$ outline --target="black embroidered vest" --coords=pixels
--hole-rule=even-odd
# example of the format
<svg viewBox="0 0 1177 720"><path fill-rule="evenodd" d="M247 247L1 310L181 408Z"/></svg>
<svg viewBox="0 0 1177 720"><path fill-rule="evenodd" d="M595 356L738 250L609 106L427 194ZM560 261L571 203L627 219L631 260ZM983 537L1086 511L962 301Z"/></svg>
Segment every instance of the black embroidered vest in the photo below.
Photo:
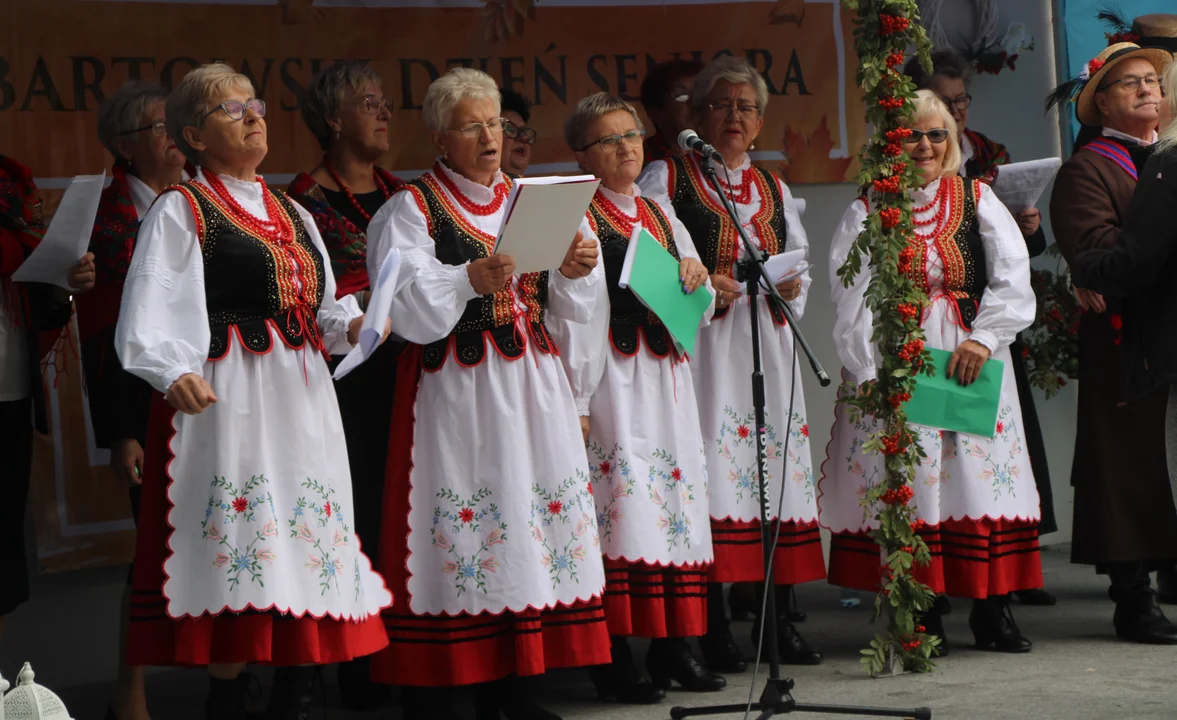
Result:
<svg viewBox="0 0 1177 720"><path fill-rule="evenodd" d="M485 357L487 335L503 357L513 360L523 356L527 341L518 331L515 323L516 291L509 286L496 293L472 299L448 338L424 346L423 363L426 370L438 370L444 363L452 343L456 360L463 366L471 367L480 364ZM484 233L466 220L460 209L453 205L438 182L428 173L407 184L406 189L413 194L428 223L437 259L444 264L459 266L491 255L496 239ZM549 277L549 272L520 274L518 281L519 300L525 307L525 320L537 350L544 353L556 353L555 346L544 325Z"/></svg>
<svg viewBox="0 0 1177 720"><path fill-rule="evenodd" d="M988 280L985 254L977 217L977 200L981 180L952 176L941 179L941 183L947 183L945 191L949 193L947 215L942 222L940 231L934 241L944 265L944 279L943 292L957 304L961 326L971 331ZM915 253L908 276L930 293L926 272L926 241L913 235L909 244Z"/></svg>
<svg viewBox="0 0 1177 720"><path fill-rule="evenodd" d="M598 194L590 205L589 214L591 225L599 240L610 302L610 339L615 351L627 356L636 355L639 332L651 353L660 358L668 357L672 343L668 332L657 316L646 308L631 290L621 288L619 283L631 237L609 217ZM680 259L669 222L655 202L639 196L639 215L650 219L643 225L676 260Z"/></svg>
<svg viewBox="0 0 1177 720"><path fill-rule="evenodd" d="M231 334L236 334L246 349L262 355L272 348L271 328L279 332L288 347L299 349L308 341L315 347L320 347L316 317L323 298L325 279L322 257L311 241L296 209L285 193L268 189L294 230L294 241L283 246L256 236L235 218L211 189L194 179L165 190L182 192L194 212L204 265L206 303L211 333L209 360L221 359L228 350Z"/></svg>
<svg viewBox="0 0 1177 720"><path fill-rule="evenodd" d="M737 229L723 207L711 199L706 190L708 182L694 158L672 157L667 159L669 173L668 188L676 215L688 230L704 264L710 273L734 277L734 268L741 242ZM775 177L768 171L753 166L752 182L756 184L762 201L760 209L750 222L756 229L763 248L770 256L784 252L787 226L782 195ZM779 325L785 325L785 316L770 302L773 319ZM714 318L721 318L730 311L729 307L715 309Z"/></svg>

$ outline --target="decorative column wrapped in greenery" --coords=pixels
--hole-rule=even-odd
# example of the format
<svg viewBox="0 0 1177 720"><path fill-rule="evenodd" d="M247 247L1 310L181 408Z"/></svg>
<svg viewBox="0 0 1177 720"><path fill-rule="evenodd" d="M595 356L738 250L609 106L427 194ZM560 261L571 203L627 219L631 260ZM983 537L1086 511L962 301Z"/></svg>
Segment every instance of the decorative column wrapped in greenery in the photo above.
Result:
<svg viewBox="0 0 1177 720"><path fill-rule="evenodd" d="M914 108L915 86L902 70L909 47L914 47L926 70L930 71L930 44L920 23L917 0L842 0L844 7L856 13L855 45L859 59L857 82L865 93L866 119L875 130L859 155L861 170L858 179L868 196L869 214L844 266L837 273L848 286L866 262L872 277L865 299L874 316L874 336L882 359L876 382L842 395L852 417L875 417L878 429L862 450L884 454L885 480L867 491L866 503L875 509L878 528L871 533L886 557L880 568L880 593L876 596L874 619L885 614L888 626L862 652L862 663L871 675L905 670L923 672L933 668L931 654L939 639L926 635L917 614L929 608L934 598L930 590L912 576L913 563L930 563L928 547L917 534L923 521L912 521L913 471L925 456L914 431L907 425L905 403L910 399L916 373L933 371L920 326L921 313L928 301L924 288L911 278L913 223L909 190L922 184L904 145Z"/></svg>

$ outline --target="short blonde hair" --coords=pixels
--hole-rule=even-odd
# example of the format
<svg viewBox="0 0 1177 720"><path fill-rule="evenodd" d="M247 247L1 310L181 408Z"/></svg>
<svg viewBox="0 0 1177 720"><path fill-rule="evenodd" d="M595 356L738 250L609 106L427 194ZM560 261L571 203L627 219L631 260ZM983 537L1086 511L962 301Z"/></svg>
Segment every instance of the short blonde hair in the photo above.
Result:
<svg viewBox="0 0 1177 720"><path fill-rule="evenodd" d="M586 134L593 123L600 118L617 111L627 111L634 120L637 129L644 132L645 128L635 108L624 99L604 92L600 92L584 98L578 102L572 114L566 121L564 131L566 141L572 151L581 152L588 141Z"/></svg>
<svg viewBox="0 0 1177 720"><path fill-rule="evenodd" d="M501 114L501 97L497 84L491 76L481 71L470 68L456 67L430 84L423 102L423 114L428 130L439 131L449 129L454 111L458 104L464 100L478 100L489 99L493 101L497 109Z"/></svg>
<svg viewBox="0 0 1177 720"><path fill-rule="evenodd" d="M721 56L705 66L695 80L691 95L691 106L697 112L702 110L708 96L719 81L727 81L735 85L748 84L755 89L757 109L762 117L765 113L769 97L767 85L762 75L746 61L732 56Z"/></svg>
<svg viewBox="0 0 1177 720"><path fill-rule="evenodd" d="M958 127L948 108L933 91L926 89L917 91L914 102L915 110L912 122L916 124L924 120L933 119L938 119L942 121L945 128L948 132L947 147L944 157L941 177L953 176L958 174L962 164L962 153L958 138Z"/></svg>
<svg viewBox="0 0 1177 720"><path fill-rule="evenodd" d="M1177 147L1177 59L1167 65L1163 77L1163 87L1165 91L1165 96L1161 101L1168 103L1169 113L1172 118L1168 126L1160 129L1160 138L1157 151L1164 152Z"/></svg>
<svg viewBox="0 0 1177 720"><path fill-rule="evenodd" d="M165 120L168 131L179 150L194 164L200 164L198 152L184 139L183 130L187 127L200 127L209 112L213 99L231 89L242 90L252 98L255 91L249 78L222 61L203 65L187 73L168 98L165 111Z"/></svg>

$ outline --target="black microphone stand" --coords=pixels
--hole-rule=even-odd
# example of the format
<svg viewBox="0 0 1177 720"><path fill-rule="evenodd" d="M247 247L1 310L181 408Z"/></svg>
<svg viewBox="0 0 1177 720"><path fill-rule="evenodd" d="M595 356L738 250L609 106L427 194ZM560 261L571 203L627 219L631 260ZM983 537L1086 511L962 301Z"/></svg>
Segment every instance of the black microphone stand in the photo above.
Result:
<svg viewBox="0 0 1177 720"><path fill-rule="evenodd" d="M704 173L715 190L740 235L746 256L736 264L736 281L746 282L751 311L750 315L753 359L752 390L756 428L757 465L761 516L762 542L765 576L760 654L768 659L769 671L766 686L758 702L751 707L759 711L758 720L768 720L776 715L796 712L909 718L931 720L933 714L929 708L906 709L806 704L796 702L791 694L795 684L793 679L781 677L778 644L778 620L773 579L773 563L776 540L770 521L771 510L767 476L765 389L761 363L758 297L762 281L771 303L784 315L798 347L802 349L821 385L826 388L831 380L807 343L788 304L781 297L765 267L766 252L752 243L731 201L723 192L711 162L705 158L699 162ZM749 704L692 707L673 707L669 715L675 720L691 717L749 712Z"/></svg>

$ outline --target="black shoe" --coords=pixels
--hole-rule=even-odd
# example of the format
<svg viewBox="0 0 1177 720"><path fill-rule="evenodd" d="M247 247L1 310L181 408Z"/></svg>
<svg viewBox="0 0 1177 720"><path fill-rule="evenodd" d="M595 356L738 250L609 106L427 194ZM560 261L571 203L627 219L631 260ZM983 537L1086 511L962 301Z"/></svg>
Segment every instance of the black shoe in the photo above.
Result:
<svg viewBox="0 0 1177 720"><path fill-rule="evenodd" d="M277 668L274 675L274 682L266 712L261 716L266 720L309 720L314 697L319 688L320 669L316 666L288 666Z"/></svg>
<svg viewBox="0 0 1177 720"><path fill-rule="evenodd" d="M917 625L923 625L925 629L924 632L929 635L935 636L940 639L940 644L935 648L934 653L939 657L944 657L948 655L950 651L943 624L943 618L941 614L935 611L935 606L926 613L921 615L917 615Z"/></svg>
<svg viewBox="0 0 1177 720"><path fill-rule="evenodd" d="M391 699L391 687L371 680L370 659L365 656L348 662L340 663L337 669L337 683L340 696L347 709L358 712L373 711L387 706Z"/></svg>
<svg viewBox="0 0 1177 720"><path fill-rule="evenodd" d="M1159 606L1156 594L1150 590L1125 599L1117 603L1113 621L1117 636L1130 641L1144 644L1177 645L1177 627L1167 619Z"/></svg>
<svg viewBox="0 0 1177 720"><path fill-rule="evenodd" d="M818 665L822 663L823 657L821 653L813 650L799 633L792 623L784 620L778 620L778 630L777 635L779 660L781 664L794 665ZM760 636L759 622L753 624L752 640L754 644L758 643Z"/></svg>
<svg viewBox="0 0 1177 720"><path fill-rule="evenodd" d="M784 594L783 603L779 602L779 595L778 598L778 613L789 622L794 623L802 623L806 621L807 617L807 613L799 610L796 598L795 589L793 586L788 586L788 590Z"/></svg>
<svg viewBox="0 0 1177 720"><path fill-rule="evenodd" d="M402 720L465 720L465 715L458 710L455 701L457 695L456 688L412 687L406 686L401 689Z"/></svg>
<svg viewBox="0 0 1177 720"><path fill-rule="evenodd" d="M220 679L210 677L210 685L209 694L206 701L206 720L247 720L247 707L249 678L244 675L233 679Z"/></svg>
<svg viewBox="0 0 1177 720"><path fill-rule="evenodd" d="M1177 568L1170 567L1157 571L1157 593L1158 599L1161 603L1170 604L1177 604Z"/></svg>
<svg viewBox="0 0 1177 720"><path fill-rule="evenodd" d="M1022 605L1031 606L1054 606L1057 602L1057 598L1051 593L1044 589L1032 589L1028 590L1015 591L1013 595Z"/></svg>
<svg viewBox="0 0 1177 720"><path fill-rule="evenodd" d="M666 690L671 688L672 680L688 692L716 692L725 688L727 683L725 678L704 668L694 657L686 640L682 638L665 638L652 641L647 657L646 665L655 686Z"/></svg>
<svg viewBox="0 0 1177 720"><path fill-rule="evenodd" d="M541 707L534 701L526 683L516 676L511 675L501 680L478 686L475 691L476 701L476 720L497 720L501 717L507 720L562 720L559 716Z"/></svg>
<svg viewBox="0 0 1177 720"><path fill-rule="evenodd" d="M704 664L713 672L725 674L739 674L747 671L747 661L734 641L730 628L720 631L711 632L699 638L699 645L703 655Z"/></svg>
<svg viewBox="0 0 1177 720"><path fill-rule="evenodd" d="M625 637L612 637L611 642L611 664L590 668L590 677L601 701L615 700L620 703L641 705L656 704L665 698L665 692L645 679L635 665L629 645Z"/></svg>
<svg viewBox="0 0 1177 720"><path fill-rule="evenodd" d="M1014 620L1008 599L995 597L984 600L975 600L969 618L969 624L974 634L977 647L982 649L991 648L999 652L1012 653L1029 653L1032 648L1032 642L1021 634Z"/></svg>

